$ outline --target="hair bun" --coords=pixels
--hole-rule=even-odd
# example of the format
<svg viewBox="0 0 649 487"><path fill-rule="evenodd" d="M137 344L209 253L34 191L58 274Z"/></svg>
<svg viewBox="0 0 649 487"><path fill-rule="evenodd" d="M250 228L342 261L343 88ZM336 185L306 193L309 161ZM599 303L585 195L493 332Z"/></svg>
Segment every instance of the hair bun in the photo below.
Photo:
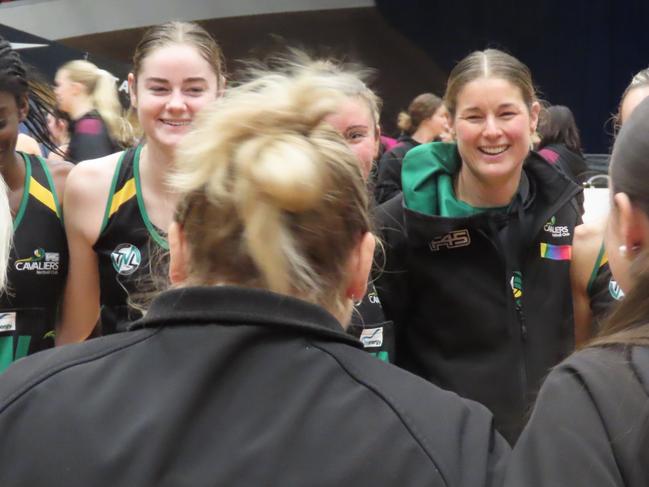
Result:
<svg viewBox="0 0 649 487"><path fill-rule="evenodd" d="M318 202L323 190L322 174L314 162L318 160L318 155L309 142L301 136L289 134L283 134L249 141L244 144L237 155L238 162L244 166L247 178L258 194L264 195L271 199L273 204L285 211L294 212L303 212L313 207Z"/></svg>

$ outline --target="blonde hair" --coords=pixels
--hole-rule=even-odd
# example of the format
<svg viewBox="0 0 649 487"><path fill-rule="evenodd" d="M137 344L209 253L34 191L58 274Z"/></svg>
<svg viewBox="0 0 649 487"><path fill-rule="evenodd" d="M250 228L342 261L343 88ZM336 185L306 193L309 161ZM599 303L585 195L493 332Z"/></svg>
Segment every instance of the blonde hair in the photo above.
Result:
<svg viewBox="0 0 649 487"><path fill-rule="evenodd" d="M9 262L13 230L13 222L8 197L8 189L3 179L0 177L0 267L0 294L5 292L7 287L7 270Z"/></svg>
<svg viewBox="0 0 649 487"><path fill-rule="evenodd" d="M343 312L347 304L342 297L342 288L346 280L346 264L351 251L362 235L369 230L368 198L358 162L340 135L325 122L325 117L335 112L344 98L339 91L321 87L309 76L292 76L276 73L227 91L224 97L199 113L193 130L180 143L171 184L182 194L175 220L183 227L190 250L189 281L202 284L221 282L260 288L295 296L320 305L335 313Z"/></svg>
<svg viewBox="0 0 649 487"><path fill-rule="evenodd" d="M94 64L85 60L74 60L63 65L58 71L65 72L71 81L83 85L94 107L100 115L107 127L110 138L123 147L131 145L133 141L133 131L126 118L119 100L114 78L111 73L99 68Z"/></svg>

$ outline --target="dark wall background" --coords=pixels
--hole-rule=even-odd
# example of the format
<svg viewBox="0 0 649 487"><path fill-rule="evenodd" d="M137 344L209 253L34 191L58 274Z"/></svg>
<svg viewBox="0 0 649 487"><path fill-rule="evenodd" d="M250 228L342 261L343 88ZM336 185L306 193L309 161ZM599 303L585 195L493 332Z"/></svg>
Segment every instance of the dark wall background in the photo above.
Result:
<svg viewBox="0 0 649 487"><path fill-rule="evenodd" d="M531 70L542 97L553 104L565 104L573 110L582 134L584 148L589 152L607 152L611 144L609 117L616 111L620 96L633 74L649 65L649 2L641 0L539 0L530 2L458 0L453 1L423 0L376 0L378 10L396 30L402 33L438 62L441 68L448 71L454 63L472 50L493 47L503 48L527 64Z"/></svg>
<svg viewBox="0 0 649 487"><path fill-rule="evenodd" d="M582 133L583 144L586 152L607 152L611 145L609 117L616 111L619 97L635 72L649 65L649 0L536 0L532 1L494 0L376 0L376 8L367 8L290 13L207 20L200 22L220 41L234 79L240 59L261 58L284 45L300 45L316 53L329 54L361 62L378 70L373 86L384 99L383 131L396 136L395 117L417 94L428 91L442 94L448 72L455 62L473 50L489 47L503 48L528 64L544 99L554 104L564 104L572 108ZM127 63L144 29L132 29L62 40L68 46Z"/></svg>

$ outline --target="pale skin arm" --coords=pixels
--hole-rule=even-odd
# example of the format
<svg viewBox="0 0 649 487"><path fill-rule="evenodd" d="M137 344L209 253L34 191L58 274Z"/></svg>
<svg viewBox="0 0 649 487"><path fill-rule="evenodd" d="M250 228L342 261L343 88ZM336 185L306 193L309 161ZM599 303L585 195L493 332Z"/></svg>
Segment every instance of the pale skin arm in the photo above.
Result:
<svg viewBox="0 0 649 487"><path fill-rule="evenodd" d="M581 346L592 337L592 315L587 287L595 265L603 241L606 219L599 220L576 226L573 242L573 256L570 270L575 328L575 346Z"/></svg>
<svg viewBox="0 0 649 487"><path fill-rule="evenodd" d="M65 226L68 243L70 259L69 268L63 302L61 323L56 334L56 344L60 345L83 341L90 335L99 317L100 303L100 295L98 262L93 246L98 238L114 170L119 154L115 154L99 159L82 162L74 168L67 181L63 205Z"/></svg>

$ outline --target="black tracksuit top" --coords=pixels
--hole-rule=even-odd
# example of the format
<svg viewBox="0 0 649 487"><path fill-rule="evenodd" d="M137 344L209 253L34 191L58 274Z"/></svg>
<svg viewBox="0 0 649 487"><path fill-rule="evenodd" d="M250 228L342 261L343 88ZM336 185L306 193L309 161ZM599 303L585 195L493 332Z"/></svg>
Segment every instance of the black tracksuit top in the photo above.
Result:
<svg viewBox="0 0 649 487"><path fill-rule="evenodd" d="M178 289L163 293L154 302L146 317L135 323L135 330L46 351L13 364L0 382L1 485L58 486L259 486L493 486L501 484L509 446L493 429L491 414L481 405L457 397L364 352L359 342L345 333L337 320L321 308L289 297L258 290L228 287Z"/></svg>
<svg viewBox="0 0 649 487"><path fill-rule="evenodd" d="M574 346L574 327L569 273L570 261L565 258L571 246L574 228L580 218L573 200L581 189L535 153L531 153L524 164L524 176L517 196L521 201L506 212L485 212L465 218L448 218L428 215L405 209L400 195L378 208L377 215L385 246L385 266L379 274L376 286L387 319L394 321L397 336L396 363L442 387L486 405L494 414L497 428L512 444L520 432L528 409L549 369L570 353ZM515 299L512 287L514 270L522 273L522 295Z"/></svg>

